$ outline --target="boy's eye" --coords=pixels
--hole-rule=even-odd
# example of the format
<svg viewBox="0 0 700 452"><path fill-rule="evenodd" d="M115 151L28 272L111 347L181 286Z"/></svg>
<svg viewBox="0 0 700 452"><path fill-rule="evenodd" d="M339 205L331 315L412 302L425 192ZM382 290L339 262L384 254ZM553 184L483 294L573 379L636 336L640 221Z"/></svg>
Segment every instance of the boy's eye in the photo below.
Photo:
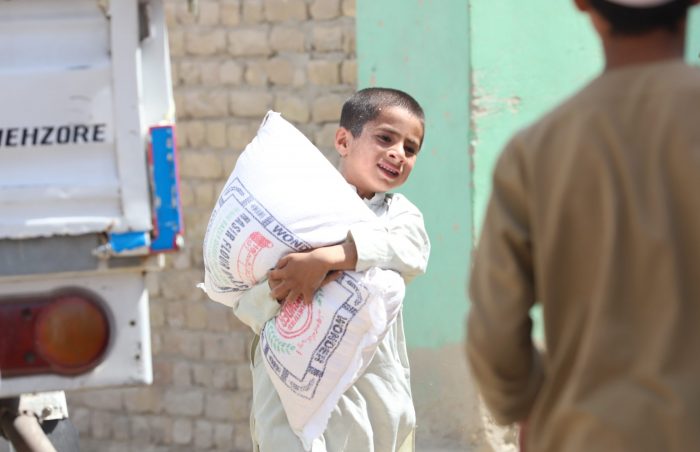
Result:
<svg viewBox="0 0 700 452"><path fill-rule="evenodd" d="M391 142L391 137L390 137L387 135L379 135L378 138L381 141L387 143Z"/></svg>
<svg viewBox="0 0 700 452"><path fill-rule="evenodd" d="M412 148L408 147L410 148L405 148L405 151L406 155L413 156L417 154L417 150L414 148Z"/></svg>

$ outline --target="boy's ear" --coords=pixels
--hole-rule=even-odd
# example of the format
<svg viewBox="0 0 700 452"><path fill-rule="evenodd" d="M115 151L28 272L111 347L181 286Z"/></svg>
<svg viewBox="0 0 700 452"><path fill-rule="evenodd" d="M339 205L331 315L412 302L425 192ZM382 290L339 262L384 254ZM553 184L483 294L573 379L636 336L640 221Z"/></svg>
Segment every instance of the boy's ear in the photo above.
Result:
<svg viewBox="0 0 700 452"><path fill-rule="evenodd" d="M585 12L588 11L589 7L588 1L586 0L574 0L574 2L579 11Z"/></svg>
<svg viewBox="0 0 700 452"><path fill-rule="evenodd" d="M348 154L349 150L350 141L352 138L350 131L343 127L339 127L336 132L335 139L335 147L340 156L344 157Z"/></svg>

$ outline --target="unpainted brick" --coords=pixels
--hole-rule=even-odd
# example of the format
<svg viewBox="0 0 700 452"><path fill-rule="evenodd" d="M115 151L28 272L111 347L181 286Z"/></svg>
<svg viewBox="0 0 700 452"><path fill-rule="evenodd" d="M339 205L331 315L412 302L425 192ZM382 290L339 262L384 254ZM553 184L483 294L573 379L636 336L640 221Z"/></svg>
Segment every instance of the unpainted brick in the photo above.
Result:
<svg viewBox="0 0 700 452"><path fill-rule="evenodd" d="M330 123L328 124L324 124L321 129L317 131L314 138L314 142L318 148L326 153L332 151L335 153L335 137L338 127L338 123Z"/></svg>
<svg viewBox="0 0 700 452"><path fill-rule="evenodd" d="M144 387L124 388L124 400L126 410L131 413L158 413L162 411L163 407L163 390L157 386L148 386ZM154 378L154 383L159 384L171 384L173 380L169 379L167 382L155 377L159 376L157 369L163 369L162 361L160 366L154 362L154 370L156 374ZM169 371L172 372L172 364L168 362Z"/></svg>
<svg viewBox="0 0 700 452"><path fill-rule="evenodd" d="M342 0L342 7L341 7L343 15L351 17L355 17L356 15L356 0Z"/></svg>
<svg viewBox="0 0 700 452"><path fill-rule="evenodd" d="M247 391L252 389L253 385L252 380L252 376L251 371L249 365L239 365L235 367L236 381L238 389Z"/></svg>
<svg viewBox="0 0 700 452"><path fill-rule="evenodd" d="M91 414L91 433L93 438L100 439L106 439L111 437L112 430L111 415L105 412L101 411L93 411Z"/></svg>
<svg viewBox="0 0 700 452"><path fill-rule="evenodd" d="M241 421L234 425L234 441L233 443L237 451L244 451L251 450L251 446L252 442L250 432L249 423Z"/></svg>
<svg viewBox="0 0 700 452"><path fill-rule="evenodd" d="M308 63L308 78L314 85L325 86L337 85L340 81L340 61L315 60Z"/></svg>
<svg viewBox="0 0 700 452"><path fill-rule="evenodd" d="M338 26L333 26L321 25L319 26L315 26L312 31L312 45L314 50L321 52L340 51L343 47L343 29Z"/></svg>
<svg viewBox="0 0 700 452"><path fill-rule="evenodd" d="M197 18L194 12L191 11L186 2L179 2L177 8L177 20L180 25L192 25L196 23Z"/></svg>
<svg viewBox="0 0 700 452"><path fill-rule="evenodd" d="M220 15L221 15L220 6L217 2L209 1L203 1L199 1L198 9L197 20L200 25L207 26L213 26L218 24Z"/></svg>
<svg viewBox="0 0 700 452"><path fill-rule="evenodd" d="M151 328L158 328L164 326L165 322L165 313L164 304L159 300L151 298L150 303L150 322ZM153 277L149 278L157 282L157 278ZM155 296L149 292L149 296Z"/></svg>
<svg viewBox="0 0 700 452"><path fill-rule="evenodd" d="M222 423L218 424L215 424L214 433L214 443L218 448L225 449L230 449L233 443L234 439L234 429L233 424L229 423ZM250 443L248 449L240 449L243 450L249 450L252 445Z"/></svg>
<svg viewBox="0 0 700 452"><path fill-rule="evenodd" d="M297 71L293 62L283 57L276 57L267 61L266 70L269 80L276 85L291 85L294 83L296 76L295 72Z"/></svg>
<svg viewBox="0 0 700 452"><path fill-rule="evenodd" d="M169 52L171 57L182 57L185 53L185 42L184 31L176 29L168 32Z"/></svg>
<svg viewBox="0 0 700 452"><path fill-rule="evenodd" d="M271 22L300 21L306 20L308 17L306 1L304 0L264 0L264 6L265 18Z"/></svg>
<svg viewBox="0 0 700 452"><path fill-rule="evenodd" d="M186 210L184 214L185 222L188 225L185 231L186 241L196 247L201 247L208 223L210 211L205 211L202 209L198 209L195 211ZM202 290L198 289L190 293L190 298L194 300L197 299L202 299L206 296ZM192 256L194 268L201 267L201 263L202 253L196 253ZM201 275L198 278L198 283L201 282Z"/></svg>
<svg viewBox="0 0 700 452"><path fill-rule="evenodd" d="M198 420L195 422L194 435L194 445L199 449L208 449L212 446L213 442L213 436L214 426L211 422L204 420Z"/></svg>
<svg viewBox="0 0 700 452"><path fill-rule="evenodd" d="M210 301L205 301L207 309L207 330L213 332L225 332L229 331L229 317L233 315L230 308L221 304Z"/></svg>
<svg viewBox="0 0 700 452"><path fill-rule="evenodd" d="M340 113L345 99L337 95L328 95L317 98L313 103L312 108L312 119L316 122L337 122L340 117Z"/></svg>
<svg viewBox="0 0 700 452"><path fill-rule="evenodd" d="M120 390L112 389L100 389L98 390L93 390L86 392L87 396L83 399L84 405L90 408L110 410L121 410L123 406L122 394Z"/></svg>
<svg viewBox="0 0 700 452"><path fill-rule="evenodd" d="M150 297L156 297L160 295L160 279L156 272L147 272L146 275L146 288ZM182 189L180 192L180 197L182 197Z"/></svg>
<svg viewBox="0 0 700 452"><path fill-rule="evenodd" d="M356 87L357 81L357 62L355 59L342 61L341 70L341 75L342 83L351 85Z"/></svg>
<svg viewBox="0 0 700 452"><path fill-rule="evenodd" d="M222 121L213 121L207 123L206 128L206 139L207 145L213 148L218 149L222 149L226 147L226 123Z"/></svg>
<svg viewBox="0 0 700 452"><path fill-rule="evenodd" d="M223 90L203 90L197 89L195 90L189 90L184 93L183 104L177 106L180 111L184 111L184 114L196 118L204 119L205 118L220 118L228 115L228 109L226 92Z"/></svg>
<svg viewBox="0 0 700 452"><path fill-rule="evenodd" d="M181 85L179 71L179 65L174 62L171 62L171 82L174 89L176 89Z"/></svg>
<svg viewBox="0 0 700 452"><path fill-rule="evenodd" d="M139 444L148 444L150 441L150 432L149 421L146 416L130 416L130 422L131 438L134 443Z"/></svg>
<svg viewBox="0 0 700 452"><path fill-rule="evenodd" d="M215 191L215 185L211 182L200 182L195 185L194 191L196 202L200 207L208 209L212 209L219 193ZM198 250L199 253L202 250Z"/></svg>
<svg viewBox="0 0 700 452"><path fill-rule="evenodd" d="M179 387L187 387L192 385L192 379L191 364L186 361L177 361L173 363L173 385Z"/></svg>
<svg viewBox="0 0 700 452"><path fill-rule="evenodd" d="M296 27L293 27L281 25L276 25L271 29L270 36L270 44L273 50L277 52L293 52L300 53L305 51L306 41L306 37L303 31Z"/></svg>
<svg viewBox="0 0 700 452"><path fill-rule="evenodd" d="M166 21L166 25L169 30L175 29L177 26L177 9L178 5L173 3L168 3L166 2L164 6L165 17Z"/></svg>
<svg viewBox="0 0 700 452"><path fill-rule="evenodd" d="M185 331L171 330L161 332L163 344L162 343L163 353L173 355L181 355L186 358L195 359L201 358L202 352L202 339L200 334Z"/></svg>
<svg viewBox="0 0 700 452"><path fill-rule="evenodd" d="M341 0L314 0L310 7L311 18L317 20L324 20L337 18L341 12Z"/></svg>
<svg viewBox="0 0 700 452"><path fill-rule="evenodd" d="M162 348L162 339L161 335L157 332L157 330L152 329L151 334L151 352L153 356L156 356L161 352Z"/></svg>
<svg viewBox="0 0 700 452"><path fill-rule="evenodd" d="M356 52L356 36L354 30L350 27L347 26L343 28L343 50L346 54L350 54L354 55Z"/></svg>
<svg viewBox="0 0 700 452"><path fill-rule="evenodd" d="M211 334L204 335L203 340L204 358L209 361L232 363L242 363L246 361L246 349L244 343L238 334L222 334Z"/></svg>
<svg viewBox="0 0 700 452"><path fill-rule="evenodd" d="M221 84L220 78L219 77L220 73L219 68L220 64L219 61L207 61L201 63L201 82L203 86L215 87Z"/></svg>
<svg viewBox="0 0 700 452"><path fill-rule="evenodd" d="M272 104L273 97L271 93L264 91L233 91L231 95L230 109L233 114L238 117L249 118L257 118L262 119Z"/></svg>
<svg viewBox="0 0 700 452"><path fill-rule="evenodd" d="M70 418L73 424L81 437L86 437L90 434L91 420L91 413L88 409L81 407L71 407L69 412ZM69 404L70 406L70 399Z"/></svg>
<svg viewBox="0 0 700 452"><path fill-rule="evenodd" d="M268 76L265 61L252 61L247 64L245 72L245 82L249 85L256 87L263 87L267 86L268 82Z"/></svg>
<svg viewBox="0 0 700 452"><path fill-rule="evenodd" d="M242 10L243 22L247 24L256 24L262 22L264 19L264 6L262 0L243 0L242 6Z"/></svg>
<svg viewBox="0 0 700 452"><path fill-rule="evenodd" d="M193 435L192 420L183 418L179 418L174 421L172 435L173 443L179 445L184 445L191 444L193 439Z"/></svg>
<svg viewBox="0 0 700 452"><path fill-rule="evenodd" d="M214 55L223 51L226 47L226 33L222 30L212 30L190 29L186 33L185 41L187 53L191 55L200 56Z"/></svg>
<svg viewBox="0 0 700 452"><path fill-rule="evenodd" d="M201 389L190 389L186 390L172 388L165 391L164 404L165 412L171 415L195 416L202 415L204 408L204 395Z"/></svg>
<svg viewBox="0 0 700 452"><path fill-rule="evenodd" d="M310 117L310 108L305 96L301 95L300 96L288 95L279 95L276 99L274 109L282 114L284 118L290 121L300 123L306 123Z"/></svg>
<svg viewBox="0 0 700 452"><path fill-rule="evenodd" d="M150 441L154 444L163 444L168 445L172 443L173 439L173 421L170 417L162 416L153 416L148 419L148 424L150 427Z"/></svg>
<svg viewBox="0 0 700 452"><path fill-rule="evenodd" d="M268 39L268 33L267 26L263 28L241 29L233 30L228 33L228 50L230 54L237 57L250 56L268 56L271 52Z"/></svg>
<svg viewBox="0 0 700 452"><path fill-rule="evenodd" d="M222 157L222 165L224 173L230 174L234 168L236 163L238 159L239 153L225 153ZM217 331L216 329L211 331Z"/></svg>
<svg viewBox="0 0 700 452"><path fill-rule="evenodd" d="M172 264L172 268L178 270L184 270L192 268L190 256L191 254L191 249L187 245L181 249L177 252L171 254Z"/></svg>
<svg viewBox="0 0 700 452"><path fill-rule="evenodd" d="M212 179L222 177L221 165L219 157L216 153L210 152L191 152L182 155L180 161L180 177L191 178Z"/></svg>
<svg viewBox="0 0 700 452"><path fill-rule="evenodd" d="M241 5L239 0L223 0L220 5L221 23L226 26L238 26L241 22Z"/></svg>
<svg viewBox="0 0 700 452"><path fill-rule="evenodd" d="M243 65L238 63L234 61L226 61L221 64L219 71L219 79L222 84L229 85L239 85L243 80L244 69Z"/></svg>
<svg viewBox="0 0 700 452"><path fill-rule="evenodd" d="M222 365L214 365L212 371L212 387L216 389L236 389L236 379L235 366L228 364Z"/></svg>
<svg viewBox="0 0 700 452"><path fill-rule="evenodd" d="M209 364L193 364L193 380L195 385L203 387L211 387L212 383L212 366Z"/></svg>
<svg viewBox="0 0 700 452"><path fill-rule="evenodd" d="M202 330L206 329L207 323L207 309L203 302L195 302L193 303L188 303L186 306L186 325L188 329L198 330Z"/></svg>
<svg viewBox="0 0 700 452"><path fill-rule="evenodd" d="M112 421L111 419L113 432L112 439L119 441L128 441L130 438L130 422L128 417L123 415L116 415L118 416L113 416Z"/></svg>
<svg viewBox="0 0 700 452"><path fill-rule="evenodd" d="M206 401L206 409L205 414L208 419L221 420L228 420L239 421L249 418L251 397L247 393L224 391L218 391L207 394Z"/></svg>
<svg viewBox="0 0 700 452"><path fill-rule="evenodd" d="M166 324L171 327L182 328L185 324L185 304L181 301L170 301L166 306Z"/></svg>
<svg viewBox="0 0 700 452"><path fill-rule="evenodd" d="M206 127L204 121L182 121L178 123L178 129L182 129L185 140L182 142L185 147L197 148L204 145L206 134Z"/></svg>

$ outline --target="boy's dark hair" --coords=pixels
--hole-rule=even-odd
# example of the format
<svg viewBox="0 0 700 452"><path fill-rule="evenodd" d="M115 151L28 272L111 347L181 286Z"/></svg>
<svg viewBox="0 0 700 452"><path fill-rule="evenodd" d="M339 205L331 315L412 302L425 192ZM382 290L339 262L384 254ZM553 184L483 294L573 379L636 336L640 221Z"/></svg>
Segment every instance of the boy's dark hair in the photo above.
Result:
<svg viewBox="0 0 700 452"><path fill-rule="evenodd" d="M691 5L691 0L676 0L656 7L638 8L618 5L605 0L589 0L592 7L596 10L611 24L613 33L627 35L641 34L657 29L665 29L671 32L676 32L682 20L684 20Z"/></svg>
<svg viewBox="0 0 700 452"><path fill-rule="evenodd" d="M424 112L421 106L413 97L406 93L397 89L373 87L363 89L358 91L349 98L343 105L339 125L350 131L354 137L358 137L362 132L364 125L368 122L376 119L382 109L392 107L400 107L407 110L420 119L421 123L424 123Z"/></svg>

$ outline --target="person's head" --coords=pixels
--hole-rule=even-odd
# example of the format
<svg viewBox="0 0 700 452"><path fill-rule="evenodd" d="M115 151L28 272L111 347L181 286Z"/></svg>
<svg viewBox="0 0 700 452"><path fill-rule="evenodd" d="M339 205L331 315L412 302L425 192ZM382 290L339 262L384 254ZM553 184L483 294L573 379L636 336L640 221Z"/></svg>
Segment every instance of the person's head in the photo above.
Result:
<svg viewBox="0 0 700 452"><path fill-rule="evenodd" d="M683 31L688 9L699 0L574 0L579 9L592 12L598 20L596 27L600 30L603 26L600 22L600 18L604 21L611 34L625 36L642 34L659 30L663 30L673 33L677 33Z"/></svg>
<svg viewBox="0 0 700 452"><path fill-rule="evenodd" d="M366 88L355 93L343 105L339 127L336 133L335 146L341 158L340 170L346 180L356 188L359 195L367 199L378 192L385 192L398 187L406 181L414 165L422 144L424 135L424 112L418 102L405 92L387 88Z"/></svg>

